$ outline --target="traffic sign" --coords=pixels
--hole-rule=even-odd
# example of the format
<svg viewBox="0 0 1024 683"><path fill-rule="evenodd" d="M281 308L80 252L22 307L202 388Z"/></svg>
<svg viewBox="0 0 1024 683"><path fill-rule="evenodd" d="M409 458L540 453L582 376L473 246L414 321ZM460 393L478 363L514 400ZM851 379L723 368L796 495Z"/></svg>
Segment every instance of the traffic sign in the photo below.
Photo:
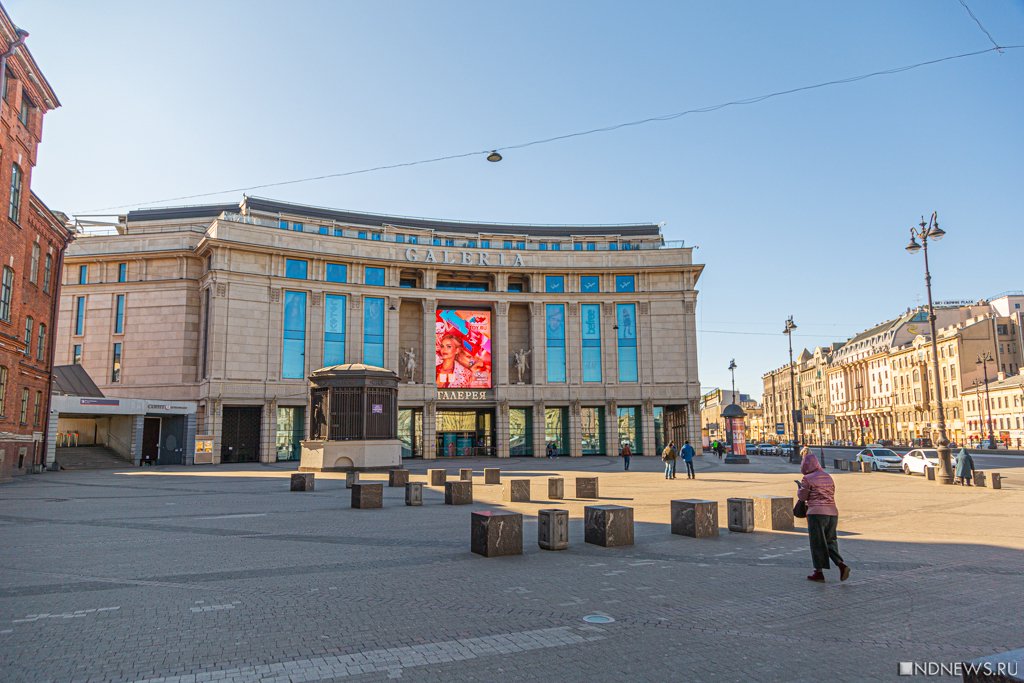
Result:
<svg viewBox="0 0 1024 683"><path fill-rule="evenodd" d="M776 434L781 435L785 434L785 427L784 423L776 423Z"/></svg>

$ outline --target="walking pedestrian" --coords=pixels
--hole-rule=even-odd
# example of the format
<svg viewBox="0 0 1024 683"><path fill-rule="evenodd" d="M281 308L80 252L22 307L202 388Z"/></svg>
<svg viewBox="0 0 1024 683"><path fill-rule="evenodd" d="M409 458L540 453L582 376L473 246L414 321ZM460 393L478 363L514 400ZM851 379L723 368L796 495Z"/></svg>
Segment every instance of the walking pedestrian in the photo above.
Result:
<svg viewBox="0 0 1024 683"><path fill-rule="evenodd" d="M973 486L973 481L975 468L972 456L963 447L956 456L955 467L955 476L960 479L960 485Z"/></svg>
<svg viewBox="0 0 1024 683"><path fill-rule="evenodd" d="M717 442L716 452L719 459L723 459L722 458L726 450L725 444L721 442Z"/></svg>
<svg viewBox="0 0 1024 683"><path fill-rule="evenodd" d="M674 479L677 456L676 450L674 446L674 442L670 442L663 451L662 455L662 459L665 464L665 479Z"/></svg>
<svg viewBox="0 0 1024 683"><path fill-rule="evenodd" d="M695 479L695 474L693 464L693 458L695 454L695 451L688 440L686 440L681 450L681 455L686 467L688 479Z"/></svg>
<svg viewBox="0 0 1024 683"><path fill-rule="evenodd" d="M547 448L547 455L546 453L548 459L553 459L555 456L555 448L553 443L549 442Z"/></svg>
<svg viewBox="0 0 1024 683"><path fill-rule="evenodd" d="M837 536L838 512L835 502L835 485L833 479L821 466L817 458L807 447L803 447L800 453L802 457L801 472L804 476L802 481L798 483L798 499L805 502L807 506L807 521L811 555L814 571L807 579L813 581L822 582L826 581L822 570L830 568L830 559L835 562L840 571L840 580L845 581L850 575L850 568L843 560L839 552Z"/></svg>
<svg viewBox="0 0 1024 683"><path fill-rule="evenodd" d="M620 451L620 455L623 459L624 471L628 471L630 467L631 451L631 447L628 441L622 444Z"/></svg>

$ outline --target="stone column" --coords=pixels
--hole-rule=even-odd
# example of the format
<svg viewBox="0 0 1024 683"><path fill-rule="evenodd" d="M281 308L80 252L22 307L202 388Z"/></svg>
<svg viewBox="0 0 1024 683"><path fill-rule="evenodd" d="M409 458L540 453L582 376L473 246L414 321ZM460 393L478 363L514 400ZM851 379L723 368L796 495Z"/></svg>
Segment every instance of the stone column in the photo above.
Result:
<svg viewBox="0 0 1024 683"><path fill-rule="evenodd" d="M385 326L385 367L401 374L399 366L399 348L400 344L399 325L399 312L401 304L400 297L390 296L385 298L386 313Z"/></svg>
<svg viewBox="0 0 1024 683"><path fill-rule="evenodd" d="M138 466L141 463L144 422L144 415L135 415L133 418L131 442L131 456L134 465Z"/></svg>
<svg viewBox="0 0 1024 683"><path fill-rule="evenodd" d="M568 424L569 454L572 457L582 457L582 438L581 407L579 399L575 399L570 404L568 412Z"/></svg>
<svg viewBox="0 0 1024 683"><path fill-rule="evenodd" d="M654 341L651 311L651 305L649 301L640 301L637 306L637 322L639 377L641 383L651 383L655 382L654 373ZM671 341L664 338L665 343Z"/></svg>
<svg viewBox="0 0 1024 683"><path fill-rule="evenodd" d="M509 415L510 411L508 401L503 399L498 404L496 412L495 430L496 452L497 457L502 458L510 458L510 432Z"/></svg>
<svg viewBox="0 0 1024 683"><path fill-rule="evenodd" d="M422 300L423 313L422 346L420 362L423 380L423 384L429 392L436 392L435 364L436 360L436 341L435 337L436 331L436 314L437 302L435 298Z"/></svg>
<svg viewBox="0 0 1024 683"><path fill-rule="evenodd" d="M618 427L617 405L617 401L609 401L605 408L605 429L606 435L605 442L606 451L608 455L618 455L620 446Z"/></svg>
<svg viewBox="0 0 1024 683"><path fill-rule="evenodd" d="M547 444L545 428L546 424L545 419L545 407L543 403L538 403L533 406L533 443L534 457L545 457Z"/></svg>
<svg viewBox="0 0 1024 683"><path fill-rule="evenodd" d="M509 365L510 350L508 346L508 320L509 302L498 302L495 311L494 326L492 330L492 367L494 386L504 386L510 383L509 374L510 370Z"/></svg>
<svg viewBox="0 0 1024 683"><path fill-rule="evenodd" d="M361 295L351 294L348 299L346 345L346 360L350 363L363 363L363 312Z"/></svg>
<svg viewBox="0 0 1024 683"><path fill-rule="evenodd" d="M566 304L565 339L567 382L569 386L582 384L582 345L580 321L580 307L578 302L571 302Z"/></svg>
<svg viewBox="0 0 1024 683"><path fill-rule="evenodd" d="M323 359L324 317L323 292L312 292L309 297L309 304L307 317L306 370L307 375L312 372L324 366Z"/></svg>
<svg viewBox="0 0 1024 683"><path fill-rule="evenodd" d="M270 330L267 336L267 372L266 381L275 382L281 379L282 365L284 292L281 288L273 287L269 289L269 297L265 319L259 323L259 327ZM252 333L256 332L255 327L251 327ZM248 324L255 326L255 321ZM308 315L308 298L307 300L307 317ZM226 356L231 357L230 350ZM246 323L242 323L243 329Z"/></svg>
<svg viewBox="0 0 1024 683"><path fill-rule="evenodd" d="M264 463L271 463L276 461L277 406L277 399L270 399L265 402L263 410L263 426L261 443L260 448L260 461Z"/></svg>
<svg viewBox="0 0 1024 683"><path fill-rule="evenodd" d="M618 380L617 346L617 330L614 329L616 324L616 304L604 302L601 308L601 334L602 377L604 384L609 385L617 384ZM619 452L616 444L615 453Z"/></svg>
<svg viewBox="0 0 1024 683"><path fill-rule="evenodd" d="M545 384L547 375L546 368L546 348L545 344L546 334L545 306L541 303L535 302L530 304L531 318L531 372L532 384L537 385Z"/></svg>
<svg viewBox="0 0 1024 683"><path fill-rule="evenodd" d="M687 431L687 436L694 447L697 454L703 454L700 419L699 400L690 400L686 406L688 430Z"/></svg>
<svg viewBox="0 0 1024 683"><path fill-rule="evenodd" d="M436 401L433 399L429 399L424 403L423 416L423 441L422 446L423 458L430 460L436 459L437 455L436 450Z"/></svg>
<svg viewBox="0 0 1024 683"><path fill-rule="evenodd" d="M642 402L641 417L641 438L644 455L656 455L655 450L655 429L653 409L653 401L649 399ZM680 448L682 444L676 444Z"/></svg>

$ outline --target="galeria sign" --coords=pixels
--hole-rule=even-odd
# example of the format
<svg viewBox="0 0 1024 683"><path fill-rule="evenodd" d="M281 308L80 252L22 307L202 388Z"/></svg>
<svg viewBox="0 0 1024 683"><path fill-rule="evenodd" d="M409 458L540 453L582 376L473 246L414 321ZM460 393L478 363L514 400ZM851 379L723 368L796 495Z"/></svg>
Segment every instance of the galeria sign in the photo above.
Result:
<svg viewBox="0 0 1024 683"><path fill-rule="evenodd" d="M507 253L498 252L497 256L483 252L460 251L456 252L445 250L436 251L428 248L421 256L421 249L410 247L405 250L405 257L406 261L451 265L505 266L519 267L524 265L524 260L518 252L514 252L510 255L512 259L510 263Z"/></svg>

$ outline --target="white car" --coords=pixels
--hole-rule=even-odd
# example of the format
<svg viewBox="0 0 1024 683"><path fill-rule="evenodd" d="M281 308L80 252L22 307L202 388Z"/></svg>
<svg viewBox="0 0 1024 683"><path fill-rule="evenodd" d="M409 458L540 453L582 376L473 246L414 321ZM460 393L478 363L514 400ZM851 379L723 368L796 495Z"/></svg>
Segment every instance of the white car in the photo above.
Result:
<svg viewBox="0 0 1024 683"><path fill-rule="evenodd" d="M936 449L914 449L902 457L902 470L906 475L916 474L925 474L925 468L930 467L939 468L938 452Z"/></svg>
<svg viewBox="0 0 1024 683"><path fill-rule="evenodd" d="M871 446L864 449L857 454L855 458L857 462L866 462L871 463L873 471L890 471L897 472L903 470L903 460L900 455L889 449L878 446Z"/></svg>

